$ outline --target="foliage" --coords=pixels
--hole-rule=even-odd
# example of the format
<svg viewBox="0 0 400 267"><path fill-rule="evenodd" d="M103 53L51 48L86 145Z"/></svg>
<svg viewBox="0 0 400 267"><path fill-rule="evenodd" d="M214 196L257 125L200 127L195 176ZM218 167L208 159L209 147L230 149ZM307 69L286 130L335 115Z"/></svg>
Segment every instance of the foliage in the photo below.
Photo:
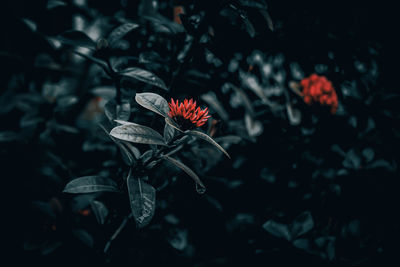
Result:
<svg viewBox="0 0 400 267"><path fill-rule="evenodd" d="M267 266L282 266L298 264L322 266L341 265L383 265L396 257L394 245L399 237L399 222L395 215L398 201L400 137L398 107L400 96L395 86L383 78L381 24L368 18L380 12L369 3L363 6L290 3L258 0L184 1L22 1L10 4L3 26L5 39L0 44L1 70L0 116L2 121L0 136L3 178L12 184L3 187L11 194L7 200L12 211L6 213L13 221L10 244L17 247L16 258L52 264L105 264L149 266L165 264L188 266Z"/></svg>

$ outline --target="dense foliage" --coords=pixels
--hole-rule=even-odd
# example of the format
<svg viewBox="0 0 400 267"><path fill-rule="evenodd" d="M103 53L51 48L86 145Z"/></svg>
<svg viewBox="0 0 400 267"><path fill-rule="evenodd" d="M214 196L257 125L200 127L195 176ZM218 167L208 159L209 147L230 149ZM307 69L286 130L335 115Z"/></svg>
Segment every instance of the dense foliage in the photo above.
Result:
<svg viewBox="0 0 400 267"><path fill-rule="evenodd" d="M398 108L400 95L393 84L383 79L381 24L370 17L382 15L373 5L328 5L256 0L180 1L163 1L21 0L10 3L5 10L0 55L1 60L0 135L2 173L9 211L3 215L11 219L9 247L16 251L14 260L53 264L109 264L144 266L159 266L167 263L172 266L311 266L384 266L396 258L400 225L397 217L399 174L400 129Z"/></svg>

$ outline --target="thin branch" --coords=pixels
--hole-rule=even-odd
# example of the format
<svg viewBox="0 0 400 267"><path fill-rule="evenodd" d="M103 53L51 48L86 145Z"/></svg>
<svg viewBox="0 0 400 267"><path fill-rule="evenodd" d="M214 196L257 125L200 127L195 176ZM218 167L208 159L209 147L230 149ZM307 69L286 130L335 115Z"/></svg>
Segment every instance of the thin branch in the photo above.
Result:
<svg viewBox="0 0 400 267"><path fill-rule="evenodd" d="M113 240L115 240L120 233L126 225L129 220L129 219L133 217L133 214L131 213L126 217L125 217L121 224L110 238L106 245L104 249L104 253L108 253L107 252L109 249Z"/></svg>

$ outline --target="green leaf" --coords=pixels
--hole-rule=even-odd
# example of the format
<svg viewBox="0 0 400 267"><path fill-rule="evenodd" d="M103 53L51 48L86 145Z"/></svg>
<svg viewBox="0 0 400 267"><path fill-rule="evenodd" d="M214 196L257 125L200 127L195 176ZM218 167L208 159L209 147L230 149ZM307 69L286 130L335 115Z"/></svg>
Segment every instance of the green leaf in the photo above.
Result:
<svg viewBox="0 0 400 267"><path fill-rule="evenodd" d="M161 96L157 94L153 93L137 93L135 97L136 102L142 106L164 117L167 117L170 109L169 110L168 102Z"/></svg>
<svg viewBox="0 0 400 267"><path fill-rule="evenodd" d="M92 88L90 91L93 95L101 97L108 100L113 99L115 98L116 94L116 90L114 86L97 86L99 87Z"/></svg>
<svg viewBox="0 0 400 267"><path fill-rule="evenodd" d="M140 158L143 163L145 163L152 158L152 157L154 153L155 152L151 149L146 151L140 156Z"/></svg>
<svg viewBox="0 0 400 267"><path fill-rule="evenodd" d="M293 222L291 226L291 235L293 239L295 239L301 235L306 233L311 230L314 226L314 222L310 212L307 211L298 216Z"/></svg>
<svg viewBox="0 0 400 267"><path fill-rule="evenodd" d="M110 135L118 139L126 141L135 143L150 144L162 145L167 146L163 138L159 133L152 129L148 127L137 124L126 124L128 125L117 126L111 130Z"/></svg>
<svg viewBox="0 0 400 267"><path fill-rule="evenodd" d="M183 32L184 32L184 28L182 25L178 24L158 13L153 13L155 14L151 14L151 16L144 15L143 18L152 22L155 27L156 32L160 32L170 34L177 34Z"/></svg>
<svg viewBox="0 0 400 267"><path fill-rule="evenodd" d="M248 113L253 117L255 112L254 111L253 106L252 108L252 103L246 93L240 88L230 83L226 83L229 84L227 85L234 89L235 92L239 95L243 105Z"/></svg>
<svg viewBox="0 0 400 267"><path fill-rule="evenodd" d="M48 9L52 9L57 7L66 6L67 4L65 2L56 0L49 0L47 3L47 4L46 8Z"/></svg>
<svg viewBox="0 0 400 267"><path fill-rule="evenodd" d="M107 208L102 202L95 200L94 199L91 203L91 207L95 215L96 219L99 224L104 224L105 222L105 220L109 213Z"/></svg>
<svg viewBox="0 0 400 267"><path fill-rule="evenodd" d="M175 129L180 132L183 132L175 122L174 120L173 120L169 117L165 117L165 120L166 124L167 124Z"/></svg>
<svg viewBox="0 0 400 267"><path fill-rule="evenodd" d="M161 79L151 72L140 68L134 67L129 67L119 72L118 74L123 78L138 80L158 87L165 90L168 90L165 84Z"/></svg>
<svg viewBox="0 0 400 267"><path fill-rule="evenodd" d="M103 177L99 176L84 176L86 177L81 177L73 180L66 185L63 191L63 192L68 193L85 193L102 192L106 191L111 192L119 192L117 185L114 181L108 178Z"/></svg>
<svg viewBox="0 0 400 267"><path fill-rule="evenodd" d="M291 104L286 104L287 112L290 124L295 126L300 124L301 122L301 114L300 110L293 108Z"/></svg>
<svg viewBox="0 0 400 267"><path fill-rule="evenodd" d="M104 107L107 118L111 121L117 119L123 121L125 121L129 119L131 112L131 107L129 102L128 101L124 101L119 105L113 100L111 100L106 103Z"/></svg>
<svg viewBox="0 0 400 267"><path fill-rule="evenodd" d="M206 94L202 94L201 99L204 101L216 111L221 118L222 120L227 121L229 118L229 116L225 109L224 110L223 106L218 99L215 93L211 91Z"/></svg>
<svg viewBox="0 0 400 267"><path fill-rule="evenodd" d="M251 37L254 37L256 32L255 31L254 27L248 18L248 17L245 11L241 9L238 8L232 4L230 4L230 7L237 12L240 17L243 21L245 25L247 31Z"/></svg>
<svg viewBox="0 0 400 267"><path fill-rule="evenodd" d="M89 37L84 32L75 30L71 30L63 33L59 35L57 39L63 43L66 44L74 46L84 47L92 49L95 49L96 45L94 41Z"/></svg>
<svg viewBox="0 0 400 267"><path fill-rule="evenodd" d="M89 247L93 247L94 243L93 237L85 230L81 229L74 229L76 230L72 230L72 232L73 236L77 238L77 239L81 241L81 242Z"/></svg>
<svg viewBox="0 0 400 267"><path fill-rule="evenodd" d="M246 111L244 118L246 129L250 137L255 137L261 135L263 132L263 126L261 122L259 121L253 120L253 119L250 114L249 115Z"/></svg>
<svg viewBox="0 0 400 267"><path fill-rule="evenodd" d="M273 21L271 17L267 11L268 10L261 10L263 9L259 10L259 11L264 18L267 22L268 28L272 31L274 31L274 25Z"/></svg>
<svg viewBox="0 0 400 267"><path fill-rule="evenodd" d="M187 174L195 181L196 185L196 191L201 194L205 193L206 189L206 187L205 186L197 175L197 174L193 172L190 168L181 162L173 158L166 155L164 155L163 158L176 166L181 169Z"/></svg>
<svg viewBox="0 0 400 267"><path fill-rule="evenodd" d="M275 237L283 238L289 241L292 239L289 229L288 225L276 222L272 220L270 220L265 223L264 222L263 228L272 235L277 236Z"/></svg>
<svg viewBox="0 0 400 267"><path fill-rule="evenodd" d="M194 130L190 130L186 132L188 134L197 137L206 141L210 143L216 147L222 152L229 158L230 158L229 154L215 141L209 136L207 134Z"/></svg>
<svg viewBox="0 0 400 267"><path fill-rule="evenodd" d="M136 159L138 159L139 158L141 154L138 148L137 148L130 143L126 141L120 141L121 143L127 147L127 148L135 158Z"/></svg>
<svg viewBox="0 0 400 267"><path fill-rule="evenodd" d="M154 215L155 210L156 196L156 191L154 187L149 184L145 182L140 178L136 178L131 176L131 171L127 179L127 183L130 202L132 213L138 227L138 228L142 228L148 225Z"/></svg>
<svg viewBox="0 0 400 267"><path fill-rule="evenodd" d="M113 46L115 43L116 42L122 38L131 31L139 27L139 25L138 24L130 23L126 23L119 26L112 31L107 39L108 42L110 46Z"/></svg>
<svg viewBox="0 0 400 267"><path fill-rule="evenodd" d="M121 120L113 120L116 122L122 125L138 125L141 126L139 124L127 121Z"/></svg>
<svg viewBox="0 0 400 267"><path fill-rule="evenodd" d="M124 146L121 142L123 142L123 141L115 139L116 143L120 149L121 151L122 156L124 163L128 165L129 166L133 166L136 162L135 158L134 157L130 152L128 148Z"/></svg>
<svg viewBox="0 0 400 267"><path fill-rule="evenodd" d="M174 128L167 123L166 122L164 129L163 135L165 140L167 143L171 141L175 135L176 133L176 132L175 128Z"/></svg>

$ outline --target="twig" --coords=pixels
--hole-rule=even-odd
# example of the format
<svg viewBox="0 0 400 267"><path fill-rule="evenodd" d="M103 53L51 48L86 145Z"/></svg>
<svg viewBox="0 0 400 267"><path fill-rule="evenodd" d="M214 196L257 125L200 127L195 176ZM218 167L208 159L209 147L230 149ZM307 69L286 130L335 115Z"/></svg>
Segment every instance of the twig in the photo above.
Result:
<svg viewBox="0 0 400 267"><path fill-rule="evenodd" d="M126 217L125 217L121 224L110 238L106 245L104 249L104 253L108 253L107 252L109 249L113 240L119 235L122 230L126 225L129 219L133 217L133 214L131 213Z"/></svg>

